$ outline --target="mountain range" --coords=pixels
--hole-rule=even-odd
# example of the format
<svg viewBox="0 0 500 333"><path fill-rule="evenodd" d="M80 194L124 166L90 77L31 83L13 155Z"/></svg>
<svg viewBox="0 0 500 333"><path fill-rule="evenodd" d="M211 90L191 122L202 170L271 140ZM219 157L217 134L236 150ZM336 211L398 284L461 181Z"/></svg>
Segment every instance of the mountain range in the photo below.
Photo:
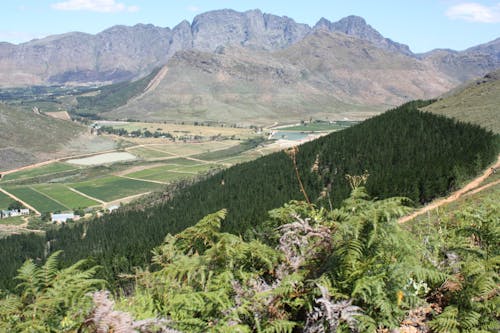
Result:
<svg viewBox="0 0 500 333"><path fill-rule="evenodd" d="M132 26L114 26L95 35L78 32L72 32L48 37L16 45L8 43L0 43L0 86L9 86L47 84L113 82L129 80L149 73L153 68L164 65L176 52L184 50L216 51L219 46L236 45L250 49L271 51L287 48L319 30L342 33L367 41L381 49L420 59L432 64L447 74L462 81L485 74L500 65L500 40L459 52L450 50L438 50L419 55L413 54L407 45L400 44L384 37L369 25L361 17L349 16L333 23L322 17L314 27L295 22L292 18L263 13L259 10L241 12L225 9L203 13L195 17L191 23L184 21L173 28L164 28L151 25L139 24Z"/></svg>
<svg viewBox="0 0 500 333"><path fill-rule="evenodd" d="M500 39L461 51L440 49L421 54L414 54L407 45L401 44L384 37L361 17L349 16L336 22L321 18L313 27L299 23L288 17L263 13L259 10L241 12L225 9L203 13L195 17L191 23L184 21L171 29L141 24L133 26L115 26L95 35L75 32L52 36L17 45L0 42L0 86L51 85L96 85L135 80L145 76L157 68L162 68L145 91L132 99L123 101L124 106L113 110L102 110L104 118L121 119L171 120L202 120L246 122L258 120L265 123L282 119L285 114L288 120L300 120L306 116L364 118L368 115L413 99L434 98L467 81L484 75L500 67Z"/></svg>
<svg viewBox="0 0 500 333"><path fill-rule="evenodd" d="M221 47L215 52L189 50L176 53L157 76L157 84L137 98L130 100L126 105L101 115L111 119L181 120L194 121L201 119L215 121L228 120L244 123L270 123L284 119L297 121L310 116L325 118L365 118L369 112L380 111L388 107L400 104L409 99L433 97L445 92L457 84L452 78L441 75L418 59L380 48L367 41L340 33L318 30L296 43L286 48L271 51L253 50L239 46Z"/></svg>

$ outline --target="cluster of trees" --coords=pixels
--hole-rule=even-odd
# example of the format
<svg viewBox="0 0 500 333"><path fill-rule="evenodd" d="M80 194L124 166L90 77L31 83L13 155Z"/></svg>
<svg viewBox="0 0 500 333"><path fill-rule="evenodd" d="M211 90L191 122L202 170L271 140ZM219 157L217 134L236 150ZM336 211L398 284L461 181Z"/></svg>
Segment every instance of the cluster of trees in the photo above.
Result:
<svg viewBox="0 0 500 333"><path fill-rule="evenodd" d="M75 109L70 111L80 114L78 115L85 117L91 116L92 114L109 111L125 104L127 101L143 92L151 80L155 77L159 70L159 67L151 72L148 76L135 81L122 82L104 86L94 90L98 93L94 95L82 95L76 97L78 103Z"/></svg>
<svg viewBox="0 0 500 333"><path fill-rule="evenodd" d="M121 281L115 278L118 274L133 271L133 267L145 265L151 258L150 250L160 244L167 233L175 234L193 225L205 215L224 208L228 208L228 214L222 225L222 231L242 235L246 240L261 232L261 222L266 220L267 212L291 200L303 198L292 162L287 154L279 152L230 168L186 188L165 195L169 200L145 209L128 209L94 220L49 231L45 235L13 236L0 241L1 252L13 254L0 257L0 287L10 288L14 287L13 276L26 257L43 259L52 251L63 250L62 261L66 266L89 256L104 269L99 273L109 281L112 288L119 287ZM301 146L296 155L297 169L311 201L320 206L337 208L350 193L349 183L345 178L345 174L370 174L366 187L371 196L382 198L405 196L416 202L426 202L451 190L463 180L476 174L495 159L498 149L498 138L477 126L418 111L426 102L417 101L409 103L352 127L329 135Z"/></svg>
<svg viewBox="0 0 500 333"><path fill-rule="evenodd" d="M175 138L169 133L167 132L163 132L156 130L154 133L148 130L142 131L140 129L129 132L129 131L123 128L115 128L111 126L102 126L98 129L98 133L105 133L112 134L120 136L141 137L150 138L167 138L171 139Z"/></svg>
<svg viewBox="0 0 500 333"><path fill-rule="evenodd" d="M463 210L453 228L438 226L430 226L424 241L400 226L396 219L408 211L403 198L372 200L362 186L367 177L351 177L352 193L337 209L325 209L303 201L293 201L268 213L270 218L251 239L246 240L239 236L223 231L227 211L223 209L206 216L194 225L175 235L168 234L160 245L154 249L150 267L125 277L132 281L132 292L115 294L115 299L102 289L104 280L96 279L97 269L84 260L64 269L58 269L58 252L52 255L42 267L29 260L19 269L17 294L7 294L0 298L0 329L11 332L23 331L28 328L46 332L93 332L104 328L108 331L167 332L307 332L379 332L401 327L407 331L460 332L498 332L500 325L498 319L500 251L497 245L500 226L498 202L475 211Z"/></svg>

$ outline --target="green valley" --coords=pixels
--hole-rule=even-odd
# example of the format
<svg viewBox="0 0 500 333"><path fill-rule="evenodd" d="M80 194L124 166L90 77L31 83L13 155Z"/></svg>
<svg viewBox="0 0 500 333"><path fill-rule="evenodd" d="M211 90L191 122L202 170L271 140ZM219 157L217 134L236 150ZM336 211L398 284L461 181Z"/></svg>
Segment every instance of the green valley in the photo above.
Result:
<svg viewBox="0 0 500 333"><path fill-rule="evenodd" d="M300 17L307 24L252 8L246 3L232 4L245 12L231 9L200 10L220 6L215 0L193 3L122 0L29 1L4 6L0 31L0 333L499 333L500 329L500 72L499 5L485 1L430 1L423 5L382 0L374 4L315 0L261 5ZM372 26L363 17L352 15L331 22L328 16L359 11L369 14ZM374 27L393 37L404 37L411 45L402 44L385 36ZM182 15L188 19L167 27Z"/></svg>

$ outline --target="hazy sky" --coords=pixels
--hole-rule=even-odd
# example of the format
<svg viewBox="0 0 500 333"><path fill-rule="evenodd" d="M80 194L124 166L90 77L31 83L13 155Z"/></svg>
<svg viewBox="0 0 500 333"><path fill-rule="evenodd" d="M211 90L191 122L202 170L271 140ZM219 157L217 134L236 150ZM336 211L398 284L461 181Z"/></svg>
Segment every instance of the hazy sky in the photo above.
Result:
<svg viewBox="0 0 500 333"><path fill-rule="evenodd" d="M150 23L163 27L173 27L186 18L190 23L196 14L215 9L229 8L241 11L258 8L264 12L291 17L298 22L313 25L322 17L335 21L348 15L356 15L364 17L370 25L387 37L399 42L408 44L413 52L424 52L436 48L448 48L460 50L495 39L500 37L500 0L363 0L206 0L10 0L2 2L0 25L0 41L19 43L53 34L75 31L96 33L117 24L132 25L139 23Z"/></svg>

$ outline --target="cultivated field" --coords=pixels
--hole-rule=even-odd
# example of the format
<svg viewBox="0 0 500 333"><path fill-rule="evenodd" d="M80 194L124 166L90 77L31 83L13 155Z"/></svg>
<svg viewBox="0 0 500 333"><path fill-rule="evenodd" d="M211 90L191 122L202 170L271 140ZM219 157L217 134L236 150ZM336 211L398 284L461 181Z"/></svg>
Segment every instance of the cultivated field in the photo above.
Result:
<svg viewBox="0 0 500 333"><path fill-rule="evenodd" d="M130 123L118 123L106 122L102 125L121 126L129 131L136 129L176 133L181 136L199 135L204 138L195 142L188 140L178 140L174 141L163 139L121 137L126 151L105 153L83 158L75 158L61 162L56 162L3 175L0 186L5 190L42 213L46 212L65 211L91 207L105 207L113 202L127 201L137 195L159 190L167 184L184 179L189 179L201 174L251 160L282 149L278 143L270 144L252 129L231 128L216 126L203 126L168 124ZM5 208L14 200L0 192L0 209ZM208 139L210 135L219 137L215 140ZM94 137L106 139L107 135Z"/></svg>
<svg viewBox="0 0 500 333"><path fill-rule="evenodd" d="M53 163L42 166L36 168L23 170L16 172L4 175L1 180L3 182L14 180L26 179L31 178L47 175L52 175L63 172L77 169L77 167L73 165L69 165L64 163L58 162Z"/></svg>
<svg viewBox="0 0 500 333"><path fill-rule="evenodd" d="M166 164L126 174L127 177L133 178L167 183L173 181L192 177L201 172L205 172L211 169L219 167L218 165L214 164L200 163L195 161L184 159L176 159L170 161Z"/></svg>
<svg viewBox="0 0 500 333"><path fill-rule="evenodd" d="M54 200L48 196L38 191L31 187L25 186L17 186L15 187L6 187L5 190L19 198L24 201L28 203L41 213L48 212L61 211L68 210L69 208L58 202Z"/></svg>
<svg viewBox="0 0 500 333"><path fill-rule="evenodd" d="M0 210L3 209L7 209L8 207L14 200L2 192L0 192Z"/></svg>
<svg viewBox="0 0 500 333"><path fill-rule="evenodd" d="M108 202L133 195L158 190L163 186L161 184L114 176L108 176L84 182L72 184L70 186L80 192L103 201Z"/></svg>
<svg viewBox="0 0 500 333"><path fill-rule="evenodd" d="M79 194L73 191L68 187L64 185L60 184L45 184L41 185L33 186L33 188L54 200L56 200L62 204L69 209L74 209L100 205L99 202L86 197Z"/></svg>

